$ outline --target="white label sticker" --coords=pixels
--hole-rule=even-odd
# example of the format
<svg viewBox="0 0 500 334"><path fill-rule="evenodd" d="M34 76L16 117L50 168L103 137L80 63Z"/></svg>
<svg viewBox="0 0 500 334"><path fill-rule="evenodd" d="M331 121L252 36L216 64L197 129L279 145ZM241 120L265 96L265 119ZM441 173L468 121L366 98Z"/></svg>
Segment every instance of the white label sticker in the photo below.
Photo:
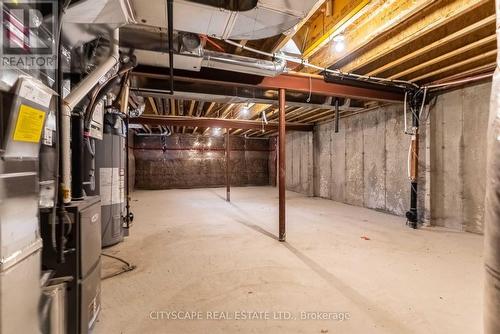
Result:
<svg viewBox="0 0 500 334"><path fill-rule="evenodd" d="M53 142L53 131L51 130L47 127L45 127L44 132L43 140L43 144L48 146L52 146Z"/></svg>
<svg viewBox="0 0 500 334"><path fill-rule="evenodd" d="M52 95L44 91L38 87L33 83L26 80L23 80L18 94L19 96L36 103L46 108L50 107L49 106Z"/></svg>
<svg viewBox="0 0 500 334"><path fill-rule="evenodd" d="M124 169L116 168L100 168L100 191L101 201L102 205L109 205L116 204L124 202L124 176L122 170Z"/></svg>

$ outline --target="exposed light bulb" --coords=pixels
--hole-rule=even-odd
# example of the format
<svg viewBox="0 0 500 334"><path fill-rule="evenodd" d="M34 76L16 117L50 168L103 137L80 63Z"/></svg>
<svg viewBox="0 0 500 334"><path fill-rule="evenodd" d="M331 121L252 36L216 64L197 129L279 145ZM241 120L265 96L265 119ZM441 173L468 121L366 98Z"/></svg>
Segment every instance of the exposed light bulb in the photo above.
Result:
<svg viewBox="0 0 500 334"><path fill-rule="evenodd" d="M240 114L243 117L247 117L249 114L249 110L248 106L245 106L241 109Z"/></svg>
<svg viewBox="0 0 500 334"><path fill-rule="evenodd" d="M345 49L345 38L341 33L333 38L334 50L337 52L343 52Z"/></svg>
<svg viewBox="0 0 500 334"><path fill-rule="evenodd" d="M219 136L221 132L221 129L219 128L213 128L212 133L214 136Z"/></svg>

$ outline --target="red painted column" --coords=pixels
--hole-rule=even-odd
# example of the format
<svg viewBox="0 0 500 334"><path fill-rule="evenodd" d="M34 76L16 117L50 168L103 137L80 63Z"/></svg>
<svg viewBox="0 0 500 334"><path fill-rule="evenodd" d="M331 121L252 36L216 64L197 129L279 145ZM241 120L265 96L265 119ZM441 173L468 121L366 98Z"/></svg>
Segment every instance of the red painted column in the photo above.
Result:
<svg viewBox="0 0 500 334"><path fill-rule="evenodd" d="M279 153L278 159L279 159L279 216L279 241L285 241L286 237L286 223L285 200L286 167L285 164L285 116L285 89L281 88L279 91L279 133L278 137Z"/></svg>

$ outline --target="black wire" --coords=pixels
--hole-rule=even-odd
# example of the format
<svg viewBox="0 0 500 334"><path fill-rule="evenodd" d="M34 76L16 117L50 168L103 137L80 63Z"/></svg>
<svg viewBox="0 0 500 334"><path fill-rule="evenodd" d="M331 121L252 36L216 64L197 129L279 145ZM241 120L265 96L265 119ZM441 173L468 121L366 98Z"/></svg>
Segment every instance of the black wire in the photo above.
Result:
<svg viewBox="0 0 500 334"><path fill-rule="evenodd" d="M101 253L101 255L106 257L111 258L123 263L124 265L121 270L118 271L108 275L101 277L101 280L105 280L122 274L133 270L137 268L138 267L134 265L119 257L112 255L104 253Z"/></svg>

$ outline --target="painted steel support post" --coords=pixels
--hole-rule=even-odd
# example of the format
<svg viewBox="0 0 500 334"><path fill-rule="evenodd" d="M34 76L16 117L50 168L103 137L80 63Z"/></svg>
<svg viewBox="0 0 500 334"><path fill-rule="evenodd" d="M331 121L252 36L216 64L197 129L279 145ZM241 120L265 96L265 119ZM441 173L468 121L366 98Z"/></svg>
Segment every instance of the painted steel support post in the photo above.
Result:
<svg viewBox="0 0 500 334"><path fill-rule="evenodd" d="M278 137L279 153L278 157L279 161L279 241L285 241L286 237L285 195L286 177L285 152L285 99L285 89L281 88L279 90L279 135Z"/></svg>
<svg viewBox="0 0 500 334"><path fill-rule="evenodd" d="M230 167L231 169L230 162L230 129L226 127L226 201L230 203L230 188L231 178Z"/></svg>

